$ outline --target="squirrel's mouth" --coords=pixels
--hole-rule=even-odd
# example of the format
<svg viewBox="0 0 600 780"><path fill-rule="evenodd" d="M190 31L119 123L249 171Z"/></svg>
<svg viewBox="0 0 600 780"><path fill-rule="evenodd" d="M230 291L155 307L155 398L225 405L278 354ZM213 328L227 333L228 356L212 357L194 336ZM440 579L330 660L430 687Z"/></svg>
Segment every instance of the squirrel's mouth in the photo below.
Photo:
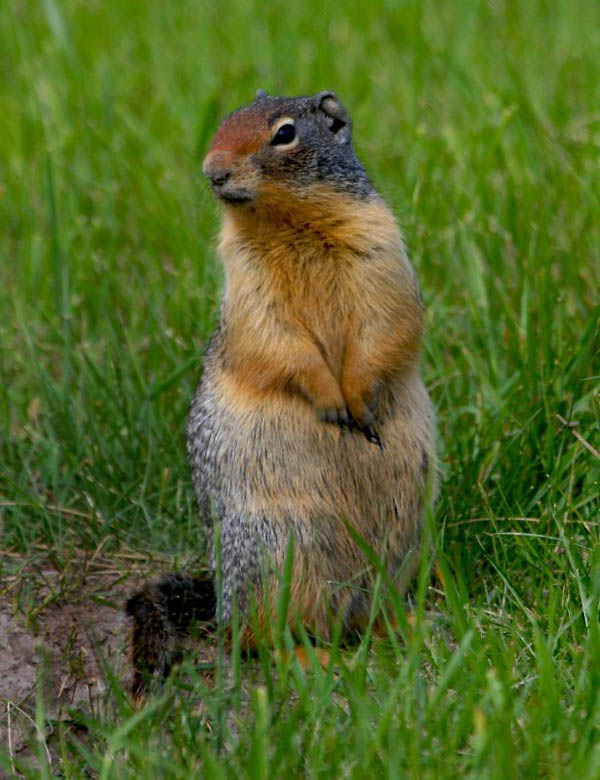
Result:
<svg viewBox="0 0 600 780"><path fill-rule="evenodd" d="M239 205L250 202L253 198L253 192L244 186L237 185L232 181L228 181L229 177L224 181L212 181L211 186L214 193L218 199L233 205Z"/></svg>
<svg viewBox="0 0 600 780"><path fill-rule="evenodd" d="M253 198L247 193L239 192L233 193L220 192L216 193L219 198L227 203L232 204L241 204L250 202Z"/></svg>

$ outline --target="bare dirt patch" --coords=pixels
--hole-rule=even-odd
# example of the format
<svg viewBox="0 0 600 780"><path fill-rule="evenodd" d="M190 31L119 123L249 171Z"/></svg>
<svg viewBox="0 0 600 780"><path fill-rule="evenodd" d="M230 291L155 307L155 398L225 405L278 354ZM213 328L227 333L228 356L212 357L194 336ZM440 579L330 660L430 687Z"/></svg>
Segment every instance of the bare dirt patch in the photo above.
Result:
<svg viewBox="0 0 600 780"><path fill-rule="evenodd" d="M51 730L42 736L51 759L54 751L51 729L52 722L73 720L73 710L93 714L105 694L110 676L126 687L129 681L128 651L130 627L123 608L125 599L144 580L155 574L158 567L140 556L124 556L109 559L77 553L59 565L50 553L43 551L25 561L6 553L0 556L1 583L0 598L0 748L15 759L27 757L35 740L35 712L38 699L43 701L45 720Z"/></svg>

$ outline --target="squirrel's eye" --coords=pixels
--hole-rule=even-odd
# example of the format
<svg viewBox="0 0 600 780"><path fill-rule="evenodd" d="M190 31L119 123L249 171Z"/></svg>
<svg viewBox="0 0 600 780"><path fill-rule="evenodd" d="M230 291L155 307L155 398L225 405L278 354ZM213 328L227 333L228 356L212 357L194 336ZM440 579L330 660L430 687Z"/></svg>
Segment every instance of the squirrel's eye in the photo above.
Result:
<svg viewBox="0 0 600 780"><path fill-rule="evenodd" d="M286 123L279 127L271 142L272 145L286 145L294 141L296 137L296 130L294 125L290 123Z"/></svg>

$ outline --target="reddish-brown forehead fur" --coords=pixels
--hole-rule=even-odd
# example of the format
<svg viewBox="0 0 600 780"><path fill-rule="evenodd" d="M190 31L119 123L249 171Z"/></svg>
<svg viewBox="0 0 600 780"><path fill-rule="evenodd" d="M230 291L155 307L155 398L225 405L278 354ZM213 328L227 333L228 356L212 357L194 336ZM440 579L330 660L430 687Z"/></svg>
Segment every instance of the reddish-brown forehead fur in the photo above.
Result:
<svg viewBox="0 0 600 780"><path fill-rule="evenodd" d="M258 152L265 142L270 139L270 130L264 114L250 107L236 112L224 120L220 126L214 138L209 151L227 151L240 155L252 154Z"/></svg>

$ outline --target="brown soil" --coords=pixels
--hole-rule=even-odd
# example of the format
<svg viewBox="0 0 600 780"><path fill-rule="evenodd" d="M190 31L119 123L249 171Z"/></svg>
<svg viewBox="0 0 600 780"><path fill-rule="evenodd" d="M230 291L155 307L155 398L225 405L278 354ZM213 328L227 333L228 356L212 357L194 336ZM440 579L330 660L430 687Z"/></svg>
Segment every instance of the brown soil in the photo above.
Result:
<svg viewBox="0 0 600 780"><path fill-rule="evenodd" d="M127 687L130 672L128 665L129 622L123 611L124 600L149 574L149 563L130 555L116 560L77 554L66 564L52 565L52 556L43 552L21 563L17 557L4 554L0 557L1 582L0 599L0 749L14 759L29 756L35 727L36 702L41 694L47 725L59 721L72 721L73 709L92 714L100 706L109 674ZM52 759L53 750L51 735L48 731L44 736Z"/></svg>

